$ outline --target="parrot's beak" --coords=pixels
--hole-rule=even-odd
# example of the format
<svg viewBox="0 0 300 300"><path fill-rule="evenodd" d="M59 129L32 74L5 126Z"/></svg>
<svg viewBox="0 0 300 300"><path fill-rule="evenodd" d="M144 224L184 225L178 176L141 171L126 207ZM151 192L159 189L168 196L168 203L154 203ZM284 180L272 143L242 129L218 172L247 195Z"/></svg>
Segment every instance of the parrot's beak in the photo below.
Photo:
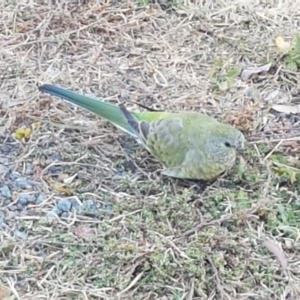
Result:
<svg viewBox="0 0 300 300"><path fill-rule="evenodd" d="M243 155L244 151L245 151L244 147L237 147L236 150L239 154Z"/></svg>

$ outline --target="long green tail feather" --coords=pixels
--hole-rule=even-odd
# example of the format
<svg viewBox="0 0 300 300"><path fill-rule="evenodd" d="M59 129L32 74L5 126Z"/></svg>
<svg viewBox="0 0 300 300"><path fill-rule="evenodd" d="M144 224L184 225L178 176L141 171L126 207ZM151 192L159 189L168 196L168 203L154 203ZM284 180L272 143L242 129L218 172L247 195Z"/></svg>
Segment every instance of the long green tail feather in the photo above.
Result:
<svg viewBox="0 0 300 300"><path fill-rule="evenodd" d="M115 105L98 100L92 98L87 96L81 95L75 92L56 86L48 84L44 84L39 87L39 91L50 94L50 95L58 97L71 103L79 106L95 114L96 114L110 122L122 130L134 136L137 136L133 128L131 128L119 107Z"/></svg>

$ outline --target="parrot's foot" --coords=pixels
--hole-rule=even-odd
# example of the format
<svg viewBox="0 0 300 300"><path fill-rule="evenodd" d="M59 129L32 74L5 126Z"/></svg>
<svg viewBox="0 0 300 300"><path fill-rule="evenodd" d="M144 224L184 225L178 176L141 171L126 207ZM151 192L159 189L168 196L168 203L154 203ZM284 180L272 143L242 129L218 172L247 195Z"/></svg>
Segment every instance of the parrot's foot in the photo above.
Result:
<svg viewBox="0 0 300 300"><path fill-rule="evenodd" d="M197 180L181 179L177 179L178 184L181 186L188 188L194 188L197 194L200 194L204 192L206 188L209 184L209 182L202 180Z"/></svg>

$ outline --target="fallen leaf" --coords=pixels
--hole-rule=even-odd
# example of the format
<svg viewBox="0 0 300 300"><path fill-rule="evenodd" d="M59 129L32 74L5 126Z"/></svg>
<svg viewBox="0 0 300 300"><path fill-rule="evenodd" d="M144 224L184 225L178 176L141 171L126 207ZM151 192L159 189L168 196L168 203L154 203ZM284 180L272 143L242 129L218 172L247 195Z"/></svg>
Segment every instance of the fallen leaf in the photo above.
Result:
<svg viewBox="0 0 300 300"><path fill-rule="evenodd" d="M1 282L0 285L0 299L10 299L11 291L8 287L4 286ZM13 299L12 297L11 299Z"/></svg>
<svg viewBox="0 0 300 300"><path fill-rule="evenodd" d="M94 236L95 234L95 230L93 228L89 227L77 227L74 229L74 233L78 236L85 239L88 239Z"/></svg>
<svg viewBox="0 0 300 300"><path fill-rule="evenodd" d="M275 41L275 43L277 47L280 51L285 53L289 52L289 51L291 48L291 44L288 42L284 41L284 39L280 36L278 36Z"/></svg>
<svg viewBox="0 0 300 300"><path fill-rule="evenodd" d="M49 181L49 182L53 189L57 191L58 192L63 193L69 196L73 195L74 194L72 189L66 186L62 183L56 182L51 178Z"/></svg>
<svg viewBox="0 0 300 300"><path fill-rule="evenodd" d="M273 105L271 108L276 111L279 112L287 114L299 114L300 112L300 105L290 105L276 104L277 105Z"/></svg>
<svg viewBox="0 0 300 300"><path fill-rule="evenodd" d="M13 137L18 140L22 140L23 138L28 139L30 138L32 132L31 128L18 128L18 130L17 128L13 134Z"/></svg>
<svg viewBox="0 0 300 300"><path fill-rule="evenodd" d="M280 248L274 241L270 240L263 242L263 244L262 245L266 247L269 251L275 255L281 265L284 270L287 268L287 264L288 264L287 260L283 252Z"/></svg>
<svg viewBox="0 0 300 300"><path fill-rule="evenodd" d="M270 63L262 66L253 67L249 67L249 68L242 71L241 75L241 79L244 81L248 80L252 75L256 75L264 72L268 72L273 64Z"/></svg>
<svg viewBox="0 0 300 300"><path fill-rule="evenodd" d="M282 103L280 104L287 103L290 99L290 98L288 94L284 92L279 89L274 89L276 90L272 90L266 93L265 97L264 95L264 100L269 103Z"/></svg>
<svg viewBox="0 0 300 300"><path fill-rule="evenodd" d="M57 183L53 185L53 188L57 191L61 193L63 193L69 196L73 195L73 193L72 189L71 189L67 187L62 184L58 183Z"/></svg>

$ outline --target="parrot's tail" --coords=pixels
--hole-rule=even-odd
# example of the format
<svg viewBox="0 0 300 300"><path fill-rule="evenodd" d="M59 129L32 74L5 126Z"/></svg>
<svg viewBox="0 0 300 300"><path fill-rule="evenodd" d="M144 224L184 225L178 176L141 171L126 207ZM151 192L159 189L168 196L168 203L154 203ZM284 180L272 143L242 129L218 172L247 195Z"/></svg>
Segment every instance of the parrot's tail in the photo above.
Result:
<svg viewBox="0 0 300 300"><path fill-rule="evenodd" d="M39 86L39 91L58 97L83 108L91 112L96 114L110 122L122 130L136 137L136 133L134 129L129 124L120 108L117 106L109 103L94 99L90 97L82 95L60 87L48 84L46 84Z"/></svg>

